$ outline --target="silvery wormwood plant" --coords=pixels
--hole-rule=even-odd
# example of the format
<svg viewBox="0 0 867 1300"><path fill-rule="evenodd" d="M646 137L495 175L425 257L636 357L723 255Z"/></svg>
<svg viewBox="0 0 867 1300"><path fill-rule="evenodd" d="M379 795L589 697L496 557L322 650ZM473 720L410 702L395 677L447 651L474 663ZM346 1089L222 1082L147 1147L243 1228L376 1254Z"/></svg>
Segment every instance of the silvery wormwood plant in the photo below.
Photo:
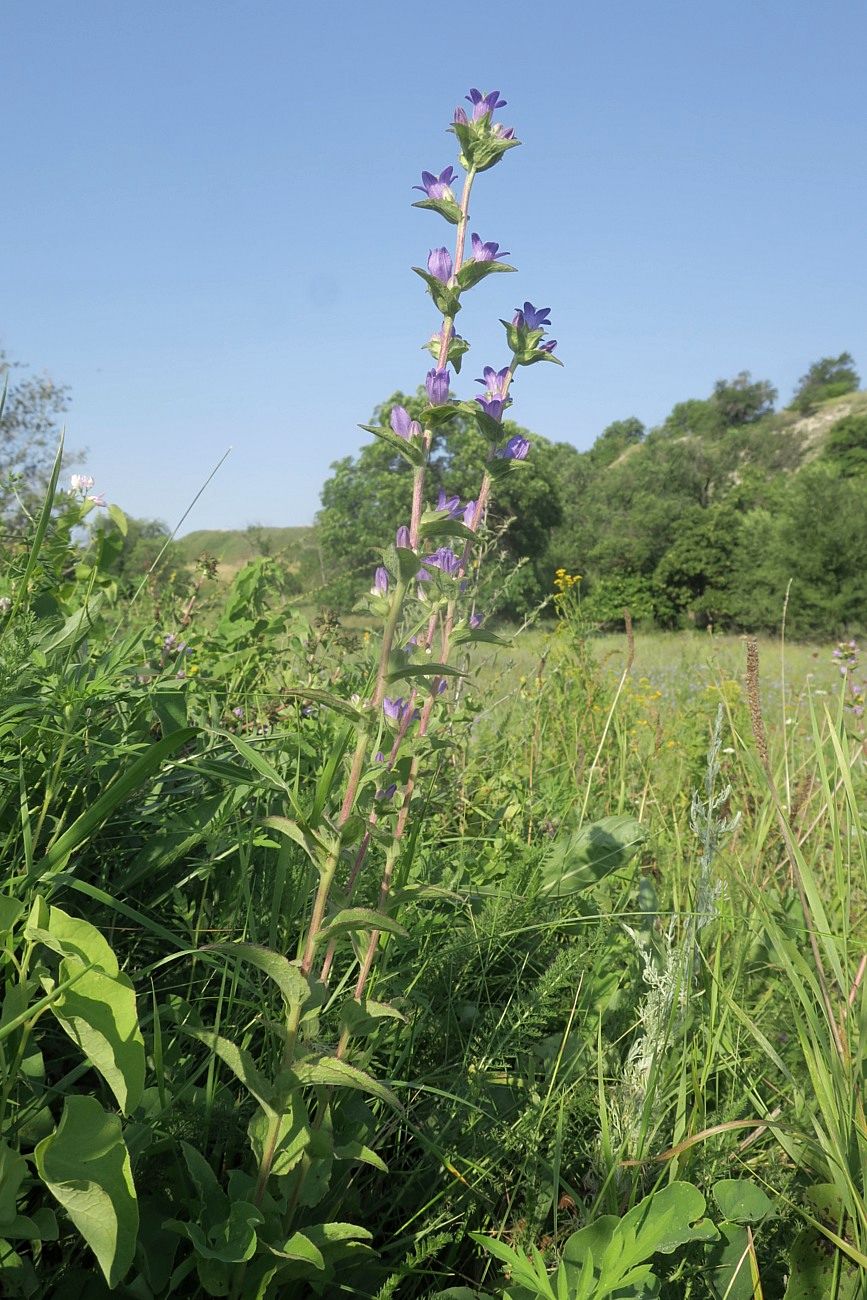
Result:
<svg viewBox="0 0 867 1300"><path fill-rule="evenodd" d="M493 119L505 100L473 89L467 97L470 109L457 108L450 128L460 145L459 167L422 173L418 207L431 211L455 228L453 251L443 245L430 251L426 268L415 268L443 319L427 345L434 362L424 381L429 403L416 421L402 405L392 408L388 427L368 429L413 469L407 521L383 550L366 608L383 626L366 698L350 701L299 688L298 695L337 710L350 720L343 757L330 763L308 809L292 794L291 817L270 817L269 827L300 845L314 865L317 883L308 921L295 960L252 945L224 945L223 951L266 970L282 991L286 1021L273 1028L281 1043L279 1067L266 1079L248 1054L218 1034L190 1027L234 1072L258 1105L248 1130L257 1168L253 1176L234 1171L225 1208L233 1223L204 1225L208 1233L236 1242L234 1259L198 1261L199 1279L237 1296L272 1294L270 1289L302 1276L317 1289L327 1288L339 1257L364 1248L365 1231L347 1224L321 1223L316 1211L342 1161L361 1160L383 1169L382 1160L357 1135L341 1132L340 1090L350 1087L399 1110L394 1093L364 1070L364 1039L383 1019L402 1020L401 1012L369 995L383 936L404 933L394 915L399 899L393 888L420 780L436 763L437 724L447 718L456 670L449 662L458 646L497 639L470 608L466 577L497 480L525 465L531 444L520 435L506 439L502 424L518 367L555 361L555 340L545 341L550 311L525 302L504 325L510 358L505 366L483 368L483 394L465 402L451 396L452 367L457 374L469 345L454 329L464 295L489 276L516 269L502 261L499 246L470 231L470 200L476 179L519 143L513 132ZM464 504L443 492L434 505L426 501L426 473L433 436L460 414L472 417L491 447L475 499ZM319 1028L339 1010L338 1040L325 1050ZM197 1233L179 1222L175 1228L196 1242ZM331 797L343 769L342 796ZM357 897L376 899L374 906L358 906Z"/></svg>

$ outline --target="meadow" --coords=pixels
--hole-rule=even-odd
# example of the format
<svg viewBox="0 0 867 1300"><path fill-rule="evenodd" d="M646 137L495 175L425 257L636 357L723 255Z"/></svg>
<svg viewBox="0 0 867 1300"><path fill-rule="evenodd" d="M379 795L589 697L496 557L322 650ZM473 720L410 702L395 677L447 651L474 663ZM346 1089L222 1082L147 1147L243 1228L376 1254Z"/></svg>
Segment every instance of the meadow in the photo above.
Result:
<svg viewBox="0 0 867 1300"><path fill-rule="evenodd" d="M588 617L579 576L557 566L544 599L519 627L496 621L486 574L505 585L487 505L524 473L532 442L503 421L521 367L557 360L547 309L525 301L504 324L509 363L484 369L484 396L460 403L450 392L468 343L453 328L462 297L506 264L468 228L471 186L518 141L492 118L503 102L474 88L452 122L464 175L422 173L423 207L455 227L454 251L433 248L419 273L438 313L424 393L410 411L397 401L369 431L407 473L389 478L405 520L381 538L369 589L348 618L300 602L296 575L272 553L237 559L230 582L217 582L213 556L161 579L158 563L118 576L129 521L80 474L64 480L62 442L42 499L25 499L0 555L0 962L0 1285L3 1295L63 1300L341 1296L381 1300L757 1300L867 1296L867 1131L864 1113L867 989L864 670L857 641L809 644L778 638L646 631L621 607L619 636ZM471 420L486 450L472 498L462 500L427 479L434 443L454 419Z"/></svg>

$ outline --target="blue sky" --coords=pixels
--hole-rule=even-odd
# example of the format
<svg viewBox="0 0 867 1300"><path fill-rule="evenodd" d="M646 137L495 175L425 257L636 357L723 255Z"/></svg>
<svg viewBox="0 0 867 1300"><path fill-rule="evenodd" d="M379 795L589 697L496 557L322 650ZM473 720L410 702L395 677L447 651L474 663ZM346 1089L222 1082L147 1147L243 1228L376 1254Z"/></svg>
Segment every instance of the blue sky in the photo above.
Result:
<svg viewBox="0 0 867 1300"><path fill-rule="evenodd" d="M848 349L867 375L867 316L864 50L867 46L867 7L862 0L571 1L440 7L403 0L296 4L289 0L4 0L2 19L3 198L0 204L0 346L74 389L67 439L84 447L98 487L132 513L176 522L226 447L233 451L184 528L309 523L331 461L358 450L372 408L397 388L413 389L424 377L426 355L417 350L438 322L421 283L409 269L450 236L445 222L409 207L420 172L455 160L450 114L470 86L499 87L509 106L499 114L524 143L476 183L472 228L509 249L520 274L488 279L467 299L459 325L473 345L456 390L466 397L484 364L505 364L500 318L525 298L550 306L565 370L542 366L521 373L512 417L536 432L586 448L609 421L634 414L653 425L680 399L707 395L716 379L746 369L777 384L784 399L812 360Z"/></svg>

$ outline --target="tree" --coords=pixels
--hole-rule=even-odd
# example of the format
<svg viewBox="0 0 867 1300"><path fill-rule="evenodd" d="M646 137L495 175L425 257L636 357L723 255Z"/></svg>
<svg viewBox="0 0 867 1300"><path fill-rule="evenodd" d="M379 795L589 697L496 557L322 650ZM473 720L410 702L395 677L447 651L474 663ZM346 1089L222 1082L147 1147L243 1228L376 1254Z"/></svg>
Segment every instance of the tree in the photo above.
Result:
<svg viewBox="0 0 867 1300"><path fill-rule="evenodd" d="M804 414L809 413L818 403L842 396L858 389L860 381L851 353L845 352L836 357L825 357L815 362L799 380L791 405Z"/></svg>
<svg viewBox="0 0 867 1300"><path fill-rule="evenodd" d="M775 387L767 380L753 380L749 371L743 371L730 380L718 380L715 384L711 400L719 412L725 427L735 427L754 423L772 412L778 395Z"/></svg>
<svg viewBox="0 0 867 1300"><path fill-rule="evenodd" d="M67 386L55 384L47 375L19 377L17 372L27 368L10 360L5 352L0 348L0 394L6 384L6 397L0 422L0 480L3 484L4 514L16 514L19 509L16 493L26 500L44 490L49 478L60 435L60 418L69 407L70 391ZM81 460L81 454L69 454L69 460Z"/></svg>
<svg viewBox="0 0 867 1300"><path fill-rule="evenodd" d="M824 455L838 466L841 473L846 477L867 473L867 413L848 415L835 423L830 430L825 444Z"/></svg>
<svg viewBox="0 0 867 1300"><path fill-rule="evenodd" d="M615 421L608 425L594 442L589 454L594 464L600 466L609 465L630 447L640 444L644 439L646 431L642 422L634 416L623 420Z"/></svg>

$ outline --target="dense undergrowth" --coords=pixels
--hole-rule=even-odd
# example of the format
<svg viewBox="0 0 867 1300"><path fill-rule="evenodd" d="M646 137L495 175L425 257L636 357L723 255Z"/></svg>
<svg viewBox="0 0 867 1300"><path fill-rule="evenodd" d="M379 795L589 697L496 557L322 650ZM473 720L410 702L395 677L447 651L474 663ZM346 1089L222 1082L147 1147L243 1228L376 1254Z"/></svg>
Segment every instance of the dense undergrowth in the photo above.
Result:
<svg viewBox="0 0 867 1300"><path fill-rule="evenodd" d="M643 1249L664 1296L859 1296L867 1242L863 1100L865 873L863 734L843 676L814 659L815 680L752 684L721 668L718 646L679 672L629 661L626 644L599 656L567 587L554 629L531 632L531 650L493 650L460 687L444 745L423 775L422 809L398 861L393 919L351 1059L372 1083L335 1089L328 1120L339 1136L300 1199L294 1256L273 1293L245 1282L240 1294L459 1295L655 1295L647 1279L581 1282L580 1232L592 1233L593 1260L633 1206L659 1206L660 1230ZM256 1108L246 1068L273 1069L282 1003L262 953L297 956L315 874L302 846L267 823L323 795L347 742L346 719L310 694L322 690L350 702L370 677L370 639L325 617L309 624L284 602L261 561L241 571L229 595L199 609L181 592L156 625L147 591L131 609L117 604L96 552L76 549L68 503L35 551L6 555L4 586L20 591L28 563L30 599L6 610L2 631L4 929L2 1279L5 1295L150 1296L224 1294L256 1234L249 1187L255 1168L248 1129ZM354 981L360 932L347 931L314 1032L332 1042L342 990ZM250 1055L234 1070L212 1033ZM373 907L375 880L355 900Z"/></svg>

